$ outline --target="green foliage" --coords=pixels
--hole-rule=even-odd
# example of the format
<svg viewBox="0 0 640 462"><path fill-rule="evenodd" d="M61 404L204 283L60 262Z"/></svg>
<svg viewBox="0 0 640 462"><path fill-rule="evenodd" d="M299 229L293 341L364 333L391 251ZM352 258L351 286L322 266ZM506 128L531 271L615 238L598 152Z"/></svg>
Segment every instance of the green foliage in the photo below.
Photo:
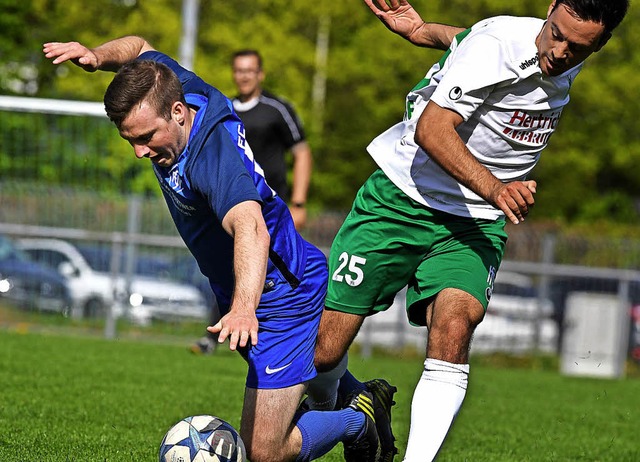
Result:
<svg viewBox="0 0 640 462"><path fill-rule="evenodd" d="M365 149L370 140L402 117L405 94L440 56L439 52L417 48L387 31L362 2L294 2L283 0L237 0L233 2L201 2L194 70L229 96L234 92L229 63L232 52L241 48L258 48L265 58L266 87L292 101L305 122L315 157L315 172L312 180L311 201L321 208L348 208L361 183L375 168ZM630 12L603 51L592 56L574 85L571 104L565 109L560 126L532 176L539 182L538 204L531 220L561 219L572 223L601 219L637 224L639 220L636 204L640 191L635 172L640 156L640 142L636 128L640 107L633 103L633 96L639 92L640 80L637 72L640 56L636 51L640 30L632 26L640 20L640 9L633 3ZM107 39L129 34L143 35L157 48L177 58L181 33L181 0L98 0L94 2L39 0L23 3L2 0L0 51L0 91L10 93L21 87L7 84L29 65L37 68L37 95L42 96L99 101L111 77L107 72L89 75L69 64L55 68L41 56L41 42L75 40L94 47ZM545 17L549 0L509 0L451 1L413 0L414 7L429 21L469 26L483 17L506 14ZM330 34L325 108L320 121L312 99L317 34L321 20L329 20ZM152 186L124 167L116 147L109 146L109 156L119 159L113 162L105 161L96 168L122 164L138 190Z"/></svg>
<svg viewBox="0 0 640 462"><path fill-rule="evenodd" d="M4 111L0 113L1 132L0 158L5 166L3 171L12 181L23 182L38 182L41 186L52 185L85 189L96 189L102 192L137 193L150 193L157 194L158 190L155 178L148 168L134 156L129 145L122 139L107 118L36 114L32 113L12 113Z"/></svg>

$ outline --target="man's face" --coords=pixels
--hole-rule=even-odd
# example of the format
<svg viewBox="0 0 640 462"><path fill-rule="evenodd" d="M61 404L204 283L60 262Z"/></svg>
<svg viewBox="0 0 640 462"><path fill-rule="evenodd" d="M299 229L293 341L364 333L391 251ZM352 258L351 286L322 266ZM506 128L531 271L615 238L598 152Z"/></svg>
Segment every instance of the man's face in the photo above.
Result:
<svg viewBox="0 0 640 462"><path fill-rule="evenodd" d="M173 165L186 146L188 135L185 131L184 124L185 118L184 105L178 102L174 103L171 119L167 120L160 115L144 100L140 105L136 106L123 121L119 129L120 136L129 142L133 148L137 158L149 158L153 163L163 167L169 167Z"/></svg>
<svg viewBox="0 0 640 462"><path fill-rule="evenodd" d="M241 56L234 59L232 69L234 82L237 88L240 97L244 100L250 99L259 95L261 90L261 84L265 76L259 66L258 58L255 56Z"/></svg>
<svg viewBox="0 0 640 462"><path fill-rule="evenodd" d="M600 49L606 41L604 25L595 22L582 20L576 17L574 13L563 4L554 9L555 1L550 6L547 20L536 41L540 63L540 67L543 73L549 76L556 76L561 74L581 63L589 56Z"/></svg>

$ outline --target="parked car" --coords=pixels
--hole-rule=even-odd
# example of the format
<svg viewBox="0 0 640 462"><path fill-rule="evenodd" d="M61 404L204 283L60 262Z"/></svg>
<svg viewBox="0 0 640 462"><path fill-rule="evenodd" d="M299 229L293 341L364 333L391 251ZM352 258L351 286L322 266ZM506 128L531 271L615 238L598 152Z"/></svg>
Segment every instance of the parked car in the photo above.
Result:
<svg viewBox="0 0 640 462"><path fill-rule="evenodd" d="M148 324L154 319L168 320L182 318L207 319L208 310L204 299L195 286L157 277L145 276L135 273L128 282L123 274L124 265L120 263L121 273L113 277L111 273L111 248L106 246L95 247L83 246L76 246L66 241L57 239L22 239L17 242L21 249L34 259L55 269L68 279L71 289L75 316L101 316L107 306L114 306L115 316L126 316L134 322L144 325Z"/></svg>
<svg viewBox="0 0 640 462"><path fill-rule="evenodd" d="M178 258L174 261L172 274L179 280L196 286L206 301L209 311L207 320L212 326L220 320L221 316L220 307L217 299L212 289L208 278L202 274L195 258L190 254Z"/></svg>
<svg viewBox="0 0 640 462"><path fill-rule="evenodd" d="M12 240L0 235L0 299L6 301L11 305L22 308L33 310L69 314L72 303L70 289L65 278L52 269L32 261L13 244Z"/></svg>
<svg viewBox="0 0 640 462"><path fill-rule="evenodd" d="M533 281L529 276L507 271L499 271L495 280L492 295L484 318L475 331L471 348L471 352L506 352L515 353L533 350L537 348L543 351L555 352L557 348L558 330L557 322L553 319L554 307L551 300L539 298Z"/></svg>
<svg viewBox="0 0 640 462"><path fill-rule="evenodd" d="M169 274L178 280L196 286L200 291L209 306L218 305L214 294L211 288L208 278L202 274L198 265L194 257L191 254L179 257L173 260Z"/></svg>

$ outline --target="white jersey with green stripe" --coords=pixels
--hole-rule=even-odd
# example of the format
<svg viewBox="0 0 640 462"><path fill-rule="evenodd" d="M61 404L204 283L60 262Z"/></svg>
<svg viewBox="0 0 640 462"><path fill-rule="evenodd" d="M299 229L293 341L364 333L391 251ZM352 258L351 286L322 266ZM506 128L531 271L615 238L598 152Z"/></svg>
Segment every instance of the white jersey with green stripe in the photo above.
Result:
<svg viewBox="0 0 640 462"><path fill-rule="evenodd" d="M458 35L442 59L431 68L423 80L416 85L407 96L404 120L375 138L367 148L371 156L391 180L412 199L429 207L456 215L494 220L503 216L502 212L459 183L438 166L414 140L417 122L430 99L441 107L455 111L464 119L457 128L457 132L475 158L503 182L524 180L534 167L556 127L563 108L568 103L571 84L581 68L581 64L556 77L545 76L540 70L536 40L544 23L542 19L501 16L484 20Z"/></svg>

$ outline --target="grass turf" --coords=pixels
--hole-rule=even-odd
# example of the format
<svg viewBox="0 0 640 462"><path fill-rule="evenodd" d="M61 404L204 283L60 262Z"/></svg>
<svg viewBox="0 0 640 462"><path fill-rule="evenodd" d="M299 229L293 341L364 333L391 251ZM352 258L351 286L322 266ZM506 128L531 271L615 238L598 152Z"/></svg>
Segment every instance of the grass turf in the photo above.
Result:
<svg viewBox="0 0 640 462"><path fill-rule="evenodd" d="M238 355L221 349L211 357L194 356L186 352L187 342L108 340L93 336L75 336L0 329L0 458L3 462L22 461L156 461L158 445L167 429L184 416L205 413L218 415L237 427L239 423L246 367ZM553 371L495 367L474 360L466 402L440 454L439 461L639 461L640 453L637 436L640 419L640 383L638 379L602 380L564 377ZM363 378L384 377L399 387L394 415L394 428L400 449L399 461L406 445L409 422L411 394L422 367L421 360L414 355L365 359L353 354L349 365L355 375ZM323 461L343 461L340 446L324 457Z"/></svg>

